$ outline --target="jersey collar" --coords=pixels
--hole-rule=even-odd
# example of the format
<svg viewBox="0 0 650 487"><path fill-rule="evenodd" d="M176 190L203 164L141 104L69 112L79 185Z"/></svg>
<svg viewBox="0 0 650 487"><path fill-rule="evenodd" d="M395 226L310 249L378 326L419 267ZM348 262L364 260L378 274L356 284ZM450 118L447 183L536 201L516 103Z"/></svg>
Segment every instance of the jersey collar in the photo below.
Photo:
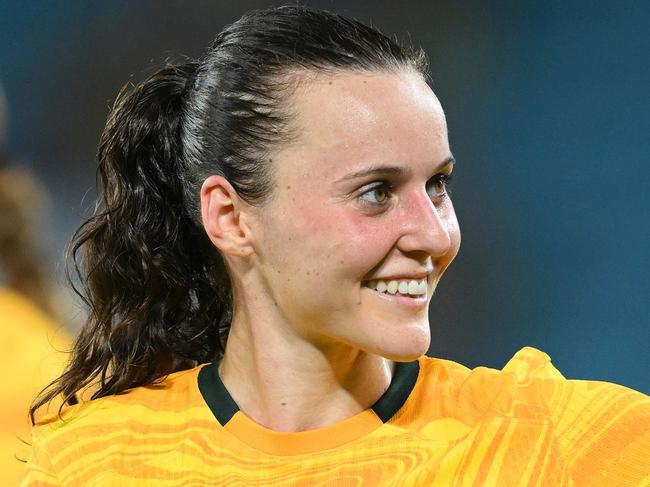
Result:
<svg viewBox="0 0 650 487"><path fill-rule="evenodd" d="M258 424L241 411L224 385L218 373L219 362L215 362L202 367L198 375L198 385L201 395L219 424L243 442L256 449L277 455L292 455L310 453L336 447L366 435L390 420L402 407L415 387L420 369L419 360L409 362L396 362L391 384L381 397L371 407L352 417L332 425L308 431L290 433L276 432Z"/></svg>

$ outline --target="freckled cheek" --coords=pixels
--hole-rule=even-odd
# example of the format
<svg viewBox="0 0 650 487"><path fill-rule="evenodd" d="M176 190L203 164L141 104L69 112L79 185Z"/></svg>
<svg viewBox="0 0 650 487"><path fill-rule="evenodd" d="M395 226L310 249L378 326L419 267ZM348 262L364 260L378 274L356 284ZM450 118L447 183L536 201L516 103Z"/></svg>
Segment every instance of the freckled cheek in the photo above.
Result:
<svg viewBox="0 0 650 487"><path fill-rule="evenodd" d="M301 245L308 259L315 265L327 266L330 272L339 269L335 274L353 278L363 276L379 263L391 247L392 241L391 230L394 226L355 212L342 212L325 211L312 214L310 219L301 219L300 223L296 228L300 236L296 238L296 245Z"/></svg>
<svg viewBox="0 0 650 487"><path fill-rule="evenodd" d="M280 239L286 242L286 247L282 250L290 256L288 264L298 266L305 276L313 278L320 275L322 269L331 268L337 259L345 259L341 254L344 240L341 236L341 229L336 217L331 212L323 211L301 211L284 220L278 226ZM293 273L298 269L292 269Z"/></svg>
<svg viewBox="0 0 650 487"><path fill-rule="evenodd" d="M345 221L347 225L346 232L348 236L350 247L354 252L360 266L364 268L366 273L373 267L379 264L379 261L384 258L394 244L397 238L395 231L398 228L396 224L388 219L371 218L357 213L349 215Z"/></svg>

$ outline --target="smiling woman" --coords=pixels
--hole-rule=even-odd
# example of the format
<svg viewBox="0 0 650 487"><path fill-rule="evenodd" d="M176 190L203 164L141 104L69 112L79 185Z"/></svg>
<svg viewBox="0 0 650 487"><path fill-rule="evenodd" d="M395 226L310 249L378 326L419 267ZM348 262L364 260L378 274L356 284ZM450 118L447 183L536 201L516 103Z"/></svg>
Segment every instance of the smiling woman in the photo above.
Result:
<svg viewBox="0 0 650 487"><path fill-rule="evenodd" d="M33 404L33 448L24 485L631 485L648 482L650 400L642 394L614 384L565 380L544 353L528 347L518 352L503 370L475 369L424 355L430 344L428 307L438 282L460 249L460 232L448 190L455 161L450 150L444 113L429 85L425 54L399 45L370 27L328 12L293 6L249 13L220 33L203 59L162 69L140 84L121 92L109 118L98 149L104 196L99 211L76 232L73 248L90 313L67 369ZM59 415L36 415L42 406L59 395L67 402Z"/></svg>

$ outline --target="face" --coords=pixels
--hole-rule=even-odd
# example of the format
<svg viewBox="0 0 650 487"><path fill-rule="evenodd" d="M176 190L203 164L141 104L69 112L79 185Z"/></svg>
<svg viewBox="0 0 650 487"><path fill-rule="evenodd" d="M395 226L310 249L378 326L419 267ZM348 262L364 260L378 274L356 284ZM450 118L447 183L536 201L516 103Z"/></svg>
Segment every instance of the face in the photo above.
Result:
<svg viewBox="0 0 650 487"><path fill-rule="evenodd" d="M287 331L324 347L340 345L349 346L396 360L412 359L427 351L430 340L428 306L438 281L457 253L460 243L459 227L445 184L453 168L444 113L436 97L420 75L413 73L393 74L385 73L367 74L345 73L311 79L292 98L300 137L296 142L272 158L276 187L273 199L262 208L255 224L256 269L262 286L274 303L274 311ZM422 281L415 293L425 292L418 297L386 294L370 287L381 279L391 287L390 281Z"/></svg>

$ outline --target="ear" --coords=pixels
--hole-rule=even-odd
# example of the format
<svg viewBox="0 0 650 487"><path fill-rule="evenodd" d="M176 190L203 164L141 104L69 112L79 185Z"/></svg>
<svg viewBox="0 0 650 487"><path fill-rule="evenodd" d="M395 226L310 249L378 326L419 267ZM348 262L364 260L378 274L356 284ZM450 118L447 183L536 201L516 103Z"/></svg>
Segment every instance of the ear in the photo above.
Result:
<svg viewBox="0 0 650 487"><path fill-rule="evenodd" d="M244 203L229 182L222 176L214 175L207 178L202 185L200 194L201 202L201 215L204 228L209 238L216 247L226 254L238 256L246 256L254 253L250 230L246 223L245 215L241 212L241 208Z"/></svg>

